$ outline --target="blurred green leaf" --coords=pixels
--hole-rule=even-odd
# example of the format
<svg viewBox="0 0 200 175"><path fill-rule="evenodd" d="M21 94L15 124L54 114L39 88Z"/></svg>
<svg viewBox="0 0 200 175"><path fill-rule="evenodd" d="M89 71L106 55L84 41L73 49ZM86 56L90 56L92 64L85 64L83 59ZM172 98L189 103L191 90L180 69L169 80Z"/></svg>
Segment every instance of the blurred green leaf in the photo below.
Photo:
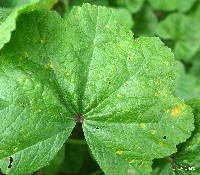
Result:
<svg viewBox="0 0 200 175"><path fill-rule="evenodd" d="M65 158L65 148L64 145L54 158L49 164L49 165L44 168L43 169L42 171L44 175L53 175L57 174L60 170L61 165L63 162Z"/></svg>
<svg viewBox="0 0 200 175"><path fill-rule="evenodd" d="M152 7L156 10L172 11L177 10L184 12L189 10L195 2L197 0L148 0Z"/></svg>
<svg viewBox="0 0 200 175"><path fill-rule="evenodd" d="M175 55L176 58L181 60L188 61L194 56L199 49L200 47L200 25L199 21L198 21L193 18L180 13L174 13L167 16L164 20L160 22L157 28L157 33L160 38L167 40L171 40L175 43L173 48Z"/></svg>
<svg viewBox="0 0 200 175"><path fill-rule="evenodd" d="M117 9L115 8L113 9L115 13L116 13L118 17L117 18L119 23L124 26L128 28L129 29L130 29L134 26L134 22L132 17L130 13L130 12L123 8L119 8Z"/></svg>
<svg viewBox="0 0 200 175"><path fill-rule="evenodd" d="M144 0L109 0L113 5L117 5L116 6L125 8L132 13L135 13L139 11L142 7L144 3Z"/></svg>
<svg viewBox="0 0 200 175"><path fill-rule="evenodd" d="M198 78L198 79L200 83L200 49L194 57L193 57L191 61L192 61L192 68L190 69L190 73L194 75Z"/></svg>
<svg viewBox="0 0 200 175"><path fill-rule="evenodd" d="M182 64L180 76L178 81L177 86L175 93L177 96L186 100L187 100L200 96L200 83L198 79L198 78L191 74L185 72L183 65Z"/></svg>
<svg viewBox="0 0 200 175"><path fill-rule="evenodd" d="M86 156L88 152L88 148L86 144L86 142L77 140L68 140L65 145L65 158L64 162L63 162L60 170L63 172L68 173L74 174L78 174L80 170L85 162L84 161Z"/></svg>
<svg viewBox="0 0 200 175"><path fill-rule="evenodd" d="M195 8L194 8L187 14L190 16L195 19L199 21L200 15L200 1L198 0L199 3L196 4Z"/></svg>
<svg viewBox="0 0 200 175"><path fill-rule="evenodd" d="M152 167L152 171L151 175L175 175L173 171L172 163L170 159L171 158L165 158L161 159L158 159L154 160L153 166Z"/></svg>
<svg viewBox="0 0 200 175"><path fill-rule="evenodd" d="M153 11L149 6L144 6L141 11L134 16L135 25L134 26L134 34L137 36L153 36L155 33L158 21L156 16Z"/></svg>

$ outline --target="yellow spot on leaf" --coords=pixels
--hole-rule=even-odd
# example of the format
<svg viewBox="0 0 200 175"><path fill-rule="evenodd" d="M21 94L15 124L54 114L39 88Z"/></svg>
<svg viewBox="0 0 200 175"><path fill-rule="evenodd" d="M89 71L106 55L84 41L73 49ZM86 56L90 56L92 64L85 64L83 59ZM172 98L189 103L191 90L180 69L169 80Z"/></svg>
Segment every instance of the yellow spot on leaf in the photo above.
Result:
<svg viewBox="0 0 200 175"><path fill-rule="evenodd" d="M134 158L133 160L130 160L129 162L130 164L135 163L135 162Z"/></svg>
<svg viewBox="0 0 200 175"><path fill-rule="evenodd" d="M49 63L43 66L47 69L52 69L53 67L52 63Z"/></svg>
<svg viewBox="0 0 200 175"><path fill-rule="evenodd" d="M151 128L150 132L153 136L156 132L156 130L152 129Z"/></svg>
<svg viewBox="0 0 200 175"><path fill-rule="evenodd" d="M28 58L29 56L28 52L24 52L24 58Z"/></svg>
<svg viewBox="0 0 200 175"><path fill-rule="evenodd" d="M164 142L162 141L160 141L159 144L160 146L164 146Z"/></svg>
<svg viewBox="0 0 200 175"><path fill-rule="evenodd" d="M157 79L158 80L154 80L154 82L156 85L160 85L161 84L161 80Z"/></svg>
<svg viewBox="0 0 200 175"><path fill-rule="evenodd" d="M70 78L70 74L68 73L66 74L64 74L64 78L65 80L69 80Z"/></svg>
<svg viewBox="0 0 200 175"><path fill-rule="evenodd" d="M116 152L117 155L122 155L123 153L123 151L121 150L119 150L117 151Z"/></svg>
<svg viewBox="0 0 200 175"><path fill-rule="evenodd" d="M117 45L119 46L118 47L122 49L123 48L124 48L123 44L121 43Z"/></svg>
<svg viewBox="0 0 200 175"><path fill-rule="evenodd" d="M170 65L170 62L168 61L164 61L164 63L166 66Z"/></svg>
<svg viewBox="0 0 200 175"><path fill-rule="evenodd" d="M120 99L124 98L123 97L121 94L117 94L117 98Z"/></svg>
<svg viewBox="0 0 200 175"><path fill-rule="evenodd" d="M127 175L135 175L135 170L133 169L128 169L127 173L129 174Z"/></svg>
<svg viewBox="0 0 200 175"><path fill-rule="evenodd" d="M171 116L176 118L180 116L182 113L186 105L184 104L178 104L180 105L176 105L171 111Z"/></svg>
<svg viewBox="0 0 200 175"><path fill-rule="evenodd" d="M82 9L78 8L75 14L78 18L80 15L81 10Z"/></svg>
<svg viewBox="0 0 200 175"><path fill-rule="evenodd" d="M114 63L112 66L113 69L116 69L116 65Z"/></svg>
<svg viewBox="0 0 200 175"><path fill-rule="evenodd" d="M18 148L16 147L18 146L13 146L13 151L16 152Z"/></svg>
<svg viewBox="0 0 200 175"><path fill-rule="evenodd" d="M159 97L160 95L159 91L158 93L157 91L155 94L156 97Z"/></svg>
<svg viewBox="0 0 200 175"><path fill-rule="evenodd" d="M168 109L164 109L164 112L169 113L171 111Z"/></svg>
<svg viewBox="0 0 200 175"><path fill-rule="evenodd" d="M46 42L46 37L42 37L40 41L40 43L44 45Z"/></svg>
<svg viewBox="0 0 200 175"><path fill-rule="evenodd" d="M145 123L142 123L138 126L140 126L140 128L144 129L145 127Z"/></svg>
<svg viewBox="0 0 200 175"><path fill-rule="evenodd" d="M111 27L108 25L106 25L105 28L109 29Z"/></svg>

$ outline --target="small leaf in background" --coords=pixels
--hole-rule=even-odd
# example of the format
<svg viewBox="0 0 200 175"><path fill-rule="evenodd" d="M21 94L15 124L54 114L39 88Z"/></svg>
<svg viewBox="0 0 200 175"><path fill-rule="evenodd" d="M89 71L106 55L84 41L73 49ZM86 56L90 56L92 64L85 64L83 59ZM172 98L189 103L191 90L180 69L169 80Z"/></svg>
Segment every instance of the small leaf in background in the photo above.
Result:
<svg viewBox="0 0 200 175"><path fill-rule="evenodd" d="M184 73L185 74L182 74L179 80L178 85L176 91L176 95L184 99L188 100L192 98L200 96L200 83L197 77L193 76L192 74L188 74Z"/></svg>
<svg viewBox="0 0 200 175"><path fill-rule="evenodd" d="M177 10L182 12L186 12L187 11L192 7L196 0L148 0L152 7L156 10L173 11Z"/></svg>
<svg viewBox="0 0 200 175"><path fill-rule="evenodd" d="M160 22L157 28L157 35L160 37L165 40L173 41L173 48L175 55L176 59L183 60L187 62L191 60L194 55L196 54L200 47L200 26L199 22L195 19L189 16L179 13L174 13L167 16L164 20Z"/></svg>
<svg viewBox="0 0 200 175"><path fill-rule="evenodd" d="M50 9L58 0L2 0L0 2L0 50L4 45L5 43L9 42L9 41L11 37L11 32L15 30L16 26L16 21L18 16L23 13L30 11L34 9L41 8L46 8Z"/></svg>
<svg viewBox="0 0 200 175"><path fill-rule="evenodd" d="M158 21L158 20L155 14L152 9L148 6L144 6L141 11L134 16L135 25L134 26L134 34L137 36L153 36L155 33Z"/></svg>
<svg viewBox="0 0 200 175"><path fill-rule="evenodd" d="M126 28L130 29L134 26L134 22L130 13L130 12L123 8L114 9L116 8L113 9L115 13L116 13L118 17L117 18L118 22L125 27L128 27Z"/></svg>
<svg viewBox="0 0 200 175"><path fill-rule="evenodd" d="M200 83L199 78L190 73L187 73L184 69L184 67L181 63L181 67L180 76L177 85L176 91L175 92L176 96L177 96L186 100L193 99L191 98L199 97L200 95Z"/></svg>
<svg viewBox="0 0 200 175"><path fill-rule="evenodd" d="M189 15L193 18L196 18L194 19L199 20L200 16L200 3L196 5L194 9L194 10L191 11Z"/></svg>
<svg viewBox="0 0 200 175"><path fill-rule="evenodd" d="M153 169L151 173L151 175L177 175L174 172L172 162L172 158L171 160L169 156L168 158L158 159L154 160L154 162L152 168Z"/></svg>
<svg viewBox="0 0 200 175"><path fill-rule="evenodd" d="M53 175L57 174L60 170L62 164L65 158L65 146L64 146L58 151L57 155L54 158L49 164L49 165L42 169L43 174L46 175Z"/></svg>
<svg viewBox="0 0 200 175"><path fill-rule="evenodd" d="M143 5L145 0L109 0L111 4L112 4L116 6L125 8L130 12L133 14L137 12L141 9Z"/></svg>
<svg viewBox="0 0 200 175"><path fill-rule="evenodd" d="M78 174L83 166L85 162L85 159L88 153L88 148L86 144L86 142L77 140L70 140L66 142L65 147L65 159L63 163L61 168L61 172L63 172L71 174Z"/></svg>
<svg viewBox="0 0 200 175"><path fill-rule="evenodd" d="M196 55L192 58L191 63L192 63L192 67L190 69L190 73L195 76L198 80L200 83L200 50L199 50Z"/></svg>

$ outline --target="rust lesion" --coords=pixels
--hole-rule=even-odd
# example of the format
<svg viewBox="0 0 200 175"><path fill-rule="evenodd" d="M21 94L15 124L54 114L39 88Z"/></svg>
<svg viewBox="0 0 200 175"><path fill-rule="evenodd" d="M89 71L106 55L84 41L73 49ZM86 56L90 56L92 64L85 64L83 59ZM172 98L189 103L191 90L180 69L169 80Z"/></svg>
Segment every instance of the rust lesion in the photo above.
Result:
<svg viewBox="0 0 200 175"><path fill-rule="evenodd" d="M125 152L122 150L117 150L116 153L117 155L121 155Z"/></svg>
<svg viewBox="0 0 200 175"><path fill-rule="evenodd" d="M46 44L46 37L44 35L42 38L41 36L40 42L42 45Z"/></svg>
<svg viewBox="0 0 200 175"><path fill-rule="evenodd" d="M175 106L171 111L171 116L175 118L177 118L181 116L186 106L185 104L179 104Z"/></svg>

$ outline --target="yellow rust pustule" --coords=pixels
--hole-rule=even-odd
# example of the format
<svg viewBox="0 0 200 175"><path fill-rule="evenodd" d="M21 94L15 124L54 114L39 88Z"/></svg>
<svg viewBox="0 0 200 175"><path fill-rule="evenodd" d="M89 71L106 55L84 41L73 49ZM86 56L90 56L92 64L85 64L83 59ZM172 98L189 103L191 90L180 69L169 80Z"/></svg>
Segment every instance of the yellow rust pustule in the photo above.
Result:
<svg viewBox="0 0 200 175"><path fill-rule="evenodd" d="M133 159L131 160L127 161L131 164L135 163L135 160Z"/></svg>
<svg viewBox="0 0 200 175"><path fill-rule="evenodd" d="M46 44L46 37L44 35L40 40L40 42L42 45Z"/></svg>
<svg viewBox="0 0 200 175"><path fill-rule="evenodd" d="M185 110L186 105L184 104L179 104L175 106L171 111L171 116L175 118L180 117L180 116L183 112L184 108Z"/></svg>
<svg viewBox="0 0 200 175"><path fill-rule="evenodd" d="M116 152L117 155L122 155L123 153L123 151L121 150L119 150L117 151Z"/></svg>
<svg viewBox="0 0 200 175"><path fill-rule="evenodd" d="M52 69L53 67L52 63L47 63L49 64L45 64L44 67L47 69Z"/></svg>
<svg viewBox="0 0 200 175"><path fill-rule="evenodd" d="M140 123L139 127L143 129L146 127L145 123Z"/></svg>

